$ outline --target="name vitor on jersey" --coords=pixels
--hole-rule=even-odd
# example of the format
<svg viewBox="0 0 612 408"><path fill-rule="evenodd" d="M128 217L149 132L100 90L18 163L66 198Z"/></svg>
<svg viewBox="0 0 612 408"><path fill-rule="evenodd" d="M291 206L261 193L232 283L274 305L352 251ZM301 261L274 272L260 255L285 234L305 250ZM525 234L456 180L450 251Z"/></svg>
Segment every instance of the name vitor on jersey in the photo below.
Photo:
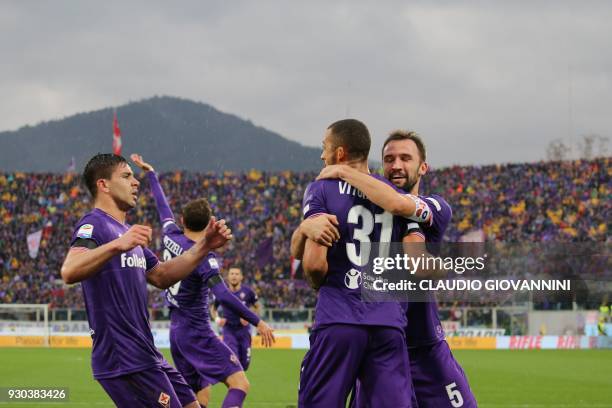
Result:
<svg viewBox="0 0 612 408"><path fill-rule="evenodd" d="M339 181L339 186L338 184L340 194L344 194L348 195L357 196L357 197L367 199L367 196L362 192L351 185L347 182L341 181Z"/></svg>
<svg viewBox="0 0 612 408"><path fill-rule="evenodd" d="M366 195L362 192L351 185L347 182L343 181L338 181L338 189L340 194L345 195L358 196L356 197L367 199ZM305 199L305 205L303 209L303 214L306 215L310 209L310 206L307 202L312 198L312 194Z"/></svg>

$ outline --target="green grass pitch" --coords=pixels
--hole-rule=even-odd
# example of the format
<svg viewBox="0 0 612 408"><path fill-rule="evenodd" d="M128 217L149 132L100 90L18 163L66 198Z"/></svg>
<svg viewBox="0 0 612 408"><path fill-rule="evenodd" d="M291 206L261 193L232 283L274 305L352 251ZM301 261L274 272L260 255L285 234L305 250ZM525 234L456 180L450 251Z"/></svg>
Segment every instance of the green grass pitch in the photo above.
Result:
<svg viewBox="0 0 612 408"><path fill-rule="evenodd" d="M518 351L492 350L488 351L456 351L455 355L466 371L480 407L484 408L597 407L612 407L612 350L542 350ZM1 406L32 407L113 407L111 402L100 387L92 378L90 368L90 351L81 349L49 349L1 348L0 353L0 387L69 387L70 401L66 403L12 403L0 402ZM304 350L254 350L252 365L247 373L251 383L251 391L244 406L259 408L294 407L296 403L299 368ZM217 385L213 390L212 407L219 407L225 392L224 385Z"/></svg>

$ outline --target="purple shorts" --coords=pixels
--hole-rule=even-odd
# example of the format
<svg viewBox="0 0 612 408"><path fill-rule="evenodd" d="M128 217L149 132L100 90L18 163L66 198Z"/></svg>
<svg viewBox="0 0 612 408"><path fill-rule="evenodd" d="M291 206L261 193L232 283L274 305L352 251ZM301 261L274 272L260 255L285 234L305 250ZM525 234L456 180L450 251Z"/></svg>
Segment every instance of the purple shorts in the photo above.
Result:
<svg viewBox="0 0 612 408"><path fill-rule="evenodd" d="M344 407L350 392L358 378L361 384L362 397L368 405L379 408L391 407L396 408L411 408L412 386L404 334L402 330L390 327L341 324L333 324L316 329L310 336L310 348L303 360L300 382L298 407L303 408L319 407L326 408Z"/></svg>
<svg viewBox="0 0 612 408"><path fill-rule="evenodd" d="M477 408L476 400L471 390L466 376L462 368L455 359L446 341L441 341L431 345L409 348L410 365L414 389L419 408Z"/></svg>
<svg viewBox="0 0 612 408"><path fill-rule="evenodd" d="M166 408L180 408L197 400L194 393L178 371L168 363L164 361L163 366L112 378L97 380L118 408L149 408L153 407Z"/></svg>
<svg viewBox="0 0 612 408"><path fill-rule="evenodd" d="M171 353L175 364L191 388L196 392L206 387L226 380L230 375L243 370L237 357L214 333L207 334L191 333L177 329L171 329L170 336Z"/></svg>
<svg viewBox="0 0 612 408"><path fill-rule="evenodd" d="M250 365L251 355L251 349L252 339L249 327L243 327L238 329L228 328L224 328L223 333L223 341L237 356L244 370L246 371Z"/></svg>

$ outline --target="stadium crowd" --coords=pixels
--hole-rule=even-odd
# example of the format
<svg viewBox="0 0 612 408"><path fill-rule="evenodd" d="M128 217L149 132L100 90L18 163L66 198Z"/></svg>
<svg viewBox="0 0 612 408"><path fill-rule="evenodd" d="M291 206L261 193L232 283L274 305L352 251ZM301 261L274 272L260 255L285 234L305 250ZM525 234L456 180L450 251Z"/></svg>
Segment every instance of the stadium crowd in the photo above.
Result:
<svg viewBox="0 0 612 408"><path fill-rule="evenodd" d="M610 196L612 192L610 158L602 158L589 161L547 162L483 166L456 166L432 171L423 179L422 192L441 194L453 207L453 218L446 237L446 241L456 241L476 230L488 241L521 242L556 242L607 241L611 214ZM304 188L317 174L288 172L269 173L253 171L241 173L193 173L181 172L165 173L159 178L177 218L182 204L196 197L207 197L216 217L225 218L233 229L235 239L220 252L224 268L237 264L243 268L247 285L252 285L267 308L308 308L314 306L316 295L298 276L292 276L289 248L291 233L301 220L301 204ZM90 208L91 200L78 175L70 174L0 173L0 303L49 303L55 308L84 307L79 285L68 287L61 283L59 272L75 223ZM152 225L156 234L152 247L161 256L160 226L154 203L149 193L147 183L143 180L138 207L128 215L128 221ZM43 229L39 253L34 259L28 255L27 234ZM159 291L151 289L150 306L157 309L163 306L163 297Z"/></svg>

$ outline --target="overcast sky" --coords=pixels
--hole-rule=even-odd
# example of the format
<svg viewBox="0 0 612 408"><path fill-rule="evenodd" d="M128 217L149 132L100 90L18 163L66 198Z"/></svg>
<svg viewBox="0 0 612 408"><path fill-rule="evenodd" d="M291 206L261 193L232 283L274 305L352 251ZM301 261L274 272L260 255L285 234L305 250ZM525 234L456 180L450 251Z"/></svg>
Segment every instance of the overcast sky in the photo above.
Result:
<svg viewBox="0 0 612 408"><path fill-rule="evenodd" d="M569 141L589 132L612 137L612 2L469 2L345 1L255 1L209 2L204 1L158 2L0 1L0 90L0 131L158 95L178 96L208 103L226 112L235 114L306 145L318 146L326 126L333 121L348 116L364 120L373 135L375 158L387 133L396 127L416 130L424 137L433 166L540 160L545 157L547 142L558 137Z"/></svg>

